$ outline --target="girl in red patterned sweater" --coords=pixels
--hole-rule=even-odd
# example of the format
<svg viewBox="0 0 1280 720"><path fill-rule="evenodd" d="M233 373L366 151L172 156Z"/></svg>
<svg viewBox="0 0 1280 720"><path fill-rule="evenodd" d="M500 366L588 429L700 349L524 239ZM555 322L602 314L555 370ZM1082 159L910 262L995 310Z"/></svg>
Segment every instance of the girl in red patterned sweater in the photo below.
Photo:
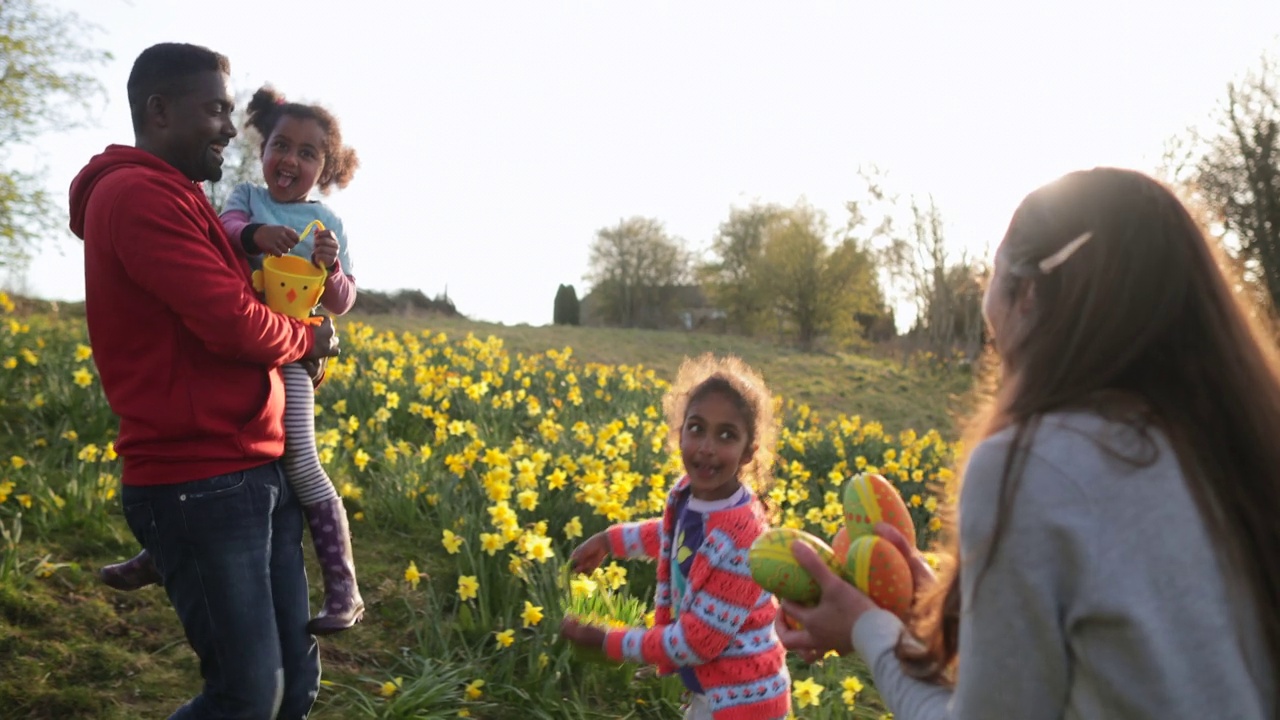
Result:
<svg viewBox="0 0 1280 720"><path fill-rule="evenodd" d="M756 493L763 493L771 479L772 447L776 441L772 397L759 374L735 357L719 359L709 354L684 362L664 402L673 443L678 447L686 473L670 491L662 518L615 525L587 540L572 553L571 562L575 572L593 571L609 555L658 561L654 628L605 629L566 619L560 631L567 640L586 647L601 649L613 660L655 664L662 674L678 673L690 694L685 717L701 720L769 720L788 716L790 708L790 682L783 649L773 627L779 602L751 579L746 551L769 524L765 508Z"/></svg>

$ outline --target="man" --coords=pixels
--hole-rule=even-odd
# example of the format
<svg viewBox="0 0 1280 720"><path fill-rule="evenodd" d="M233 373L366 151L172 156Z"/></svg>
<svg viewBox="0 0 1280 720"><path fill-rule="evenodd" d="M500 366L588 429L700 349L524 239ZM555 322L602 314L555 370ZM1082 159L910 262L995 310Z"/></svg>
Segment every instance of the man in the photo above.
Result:
<svg viewBox="0 0 1280 720"><path fill-rule="evenodd" d="M85 241L86 315L94 356L107 398L121 422L116 447L123 460L122 497L126 519L135 536L153 555L164 585L202 669L204 691L173 714L173 718L305 719L318 691L320 668L315 640L305 630L310 611L302 551L303 516L282 472L284 395L279 365L301 359L314 360L337 354L337 340L330 321L314 328L269 310L253 293L247 262L228 238L198 183L221 178L222 153L234 135L228 59L206 48L182 44L158 44L140 53L127 84L136 146L113 145L92 159L71 183L71 229Z"/></svg>

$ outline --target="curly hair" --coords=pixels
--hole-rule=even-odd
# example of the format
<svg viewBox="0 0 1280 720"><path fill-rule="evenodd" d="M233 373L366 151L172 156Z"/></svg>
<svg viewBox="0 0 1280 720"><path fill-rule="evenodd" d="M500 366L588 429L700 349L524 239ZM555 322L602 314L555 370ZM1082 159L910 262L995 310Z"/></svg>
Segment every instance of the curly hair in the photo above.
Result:
<svg viewBox="0 0 1280 720"><path fill-rule="evenodd" d="M260 152L265 151L266 143L282 117L287 116L302 120L313 120L318 123L325 137L323 150L324 164L317 185L321 193L327 195L333 187L344 188L349 184L359 166L359 160L354 149L343 144L339 120L326 109L316 104L306 104L286 101L283 95L270 86L263 86L254 93L246 109L248 129L254 130L261 137Z"/></svg>
<svg viewBox="0 0 1280 720"><path fill-rule="evenodd" d="M741 413L746 424L747 444L756 446L751 461L739 467L739 477L763 502L773 483L773 461L777 438L773 397L760 373L735 356L717 357L710 352L694 358L686 358L682 363L672 384L663 398L663 406L669 429L669 441L673 450L678 453L681 433L689 405L710 394L719 393L730 399Z"/></svg>

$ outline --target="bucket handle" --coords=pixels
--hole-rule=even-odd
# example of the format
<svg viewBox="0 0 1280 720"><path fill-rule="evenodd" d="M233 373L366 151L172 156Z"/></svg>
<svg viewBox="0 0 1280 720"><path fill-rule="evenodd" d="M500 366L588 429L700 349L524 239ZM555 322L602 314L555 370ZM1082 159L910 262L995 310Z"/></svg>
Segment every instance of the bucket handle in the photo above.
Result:
<svg viewBox="0 0 1280 720"><path fill-rule="evenodd" d="M322 221L318 219L310 221L299 236L299 243L306 239L313 231L322 231L326 229ZM327 273L328 269L313 262L315 264Z"/></svg>

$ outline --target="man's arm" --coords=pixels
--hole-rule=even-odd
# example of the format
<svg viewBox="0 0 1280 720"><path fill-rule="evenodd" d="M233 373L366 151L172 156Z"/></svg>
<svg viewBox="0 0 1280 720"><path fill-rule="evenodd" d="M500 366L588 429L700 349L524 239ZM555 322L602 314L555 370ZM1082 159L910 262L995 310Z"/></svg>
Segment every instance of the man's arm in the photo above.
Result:
<svg viewBox="0 0 1280 720"><path fill-rule="evenodd" d="M211 351L225 357L276 366L293 361L311 353L315 344L313 332L303 323L270 310L254 296L240 269L231 265L199 228L203 218L162 182L143 177L134 188L123 190L111 211L112 235L116 254L132 280L174 311L193 334L200 338ZM130 194L146 192L146 202L131 202Z"/></svg>

